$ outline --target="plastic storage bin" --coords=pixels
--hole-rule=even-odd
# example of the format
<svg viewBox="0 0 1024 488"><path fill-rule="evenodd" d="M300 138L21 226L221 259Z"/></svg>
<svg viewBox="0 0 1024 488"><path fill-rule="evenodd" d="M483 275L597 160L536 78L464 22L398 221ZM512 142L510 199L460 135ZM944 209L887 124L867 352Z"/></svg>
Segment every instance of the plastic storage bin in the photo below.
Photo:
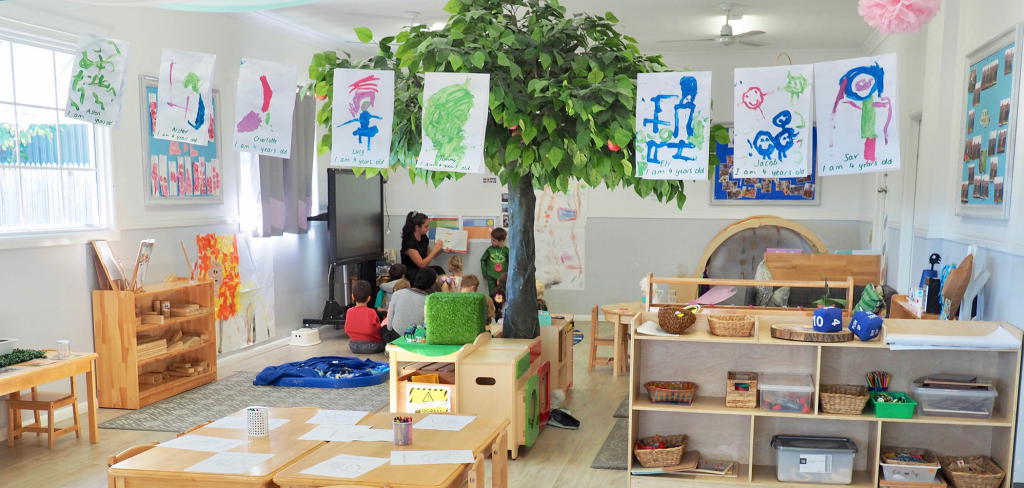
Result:
<svg viewBox="0 0 1024 488"><path fill-rule="evenodd" d="M871 392L871 402L876 418L912 419L917 404L914 400L904 393L896 392ZM887 394L892 397L902 397L907 399L908 403L899 403L879 402L875 399L882 394Z"/></svg>
<svg viewBox="0 0 1024 488"><path fill-rule="evenodd" d="M858 447L847 438L796 436L775 435L770 442L777 455L777 479L782 482L790 482L828 484L850 484L853 476L853 462Z"/></svg>
<svg viewBox="0 0 1024 488"><path fill-rule="evenodd" d="M938 460L932 453L924 449L891 447L882 446L879 460L882 470L882 479L890 481L910 482L917 483L935 483L940 467ZM901 462L896 456L900 453L919 455L924 462L920 463Z"/></svg>
<svg viewBox="0 0 1024 488"><path fill-rule="evenodd" d="M813 398L814 388L811 376L807 374L778 374L766 373L760 375L758 386L760 397L760 410L769 411L795 413L811 413L813 406Z"/></svg>
<svg viewBox="0 0 1024 488"><path fill-rule="evenodd" d="M928 416L960 417L971 418L992 418L994 401L997 396L997 392L991 380L979 378L977 384L981 389L960 389L956 387L928 386L923 385L924 378L920 378L914 383L913 392L919 406L918 412Z"/></svg>

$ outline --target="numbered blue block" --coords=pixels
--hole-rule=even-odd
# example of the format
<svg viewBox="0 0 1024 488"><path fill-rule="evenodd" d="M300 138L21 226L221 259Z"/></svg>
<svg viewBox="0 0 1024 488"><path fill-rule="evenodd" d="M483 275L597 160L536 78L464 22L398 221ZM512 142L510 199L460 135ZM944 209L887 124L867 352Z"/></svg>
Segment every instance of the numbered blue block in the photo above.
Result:
<svg viewBox="0 0 1024 488"><path fill-rule="evenodd" d="M849 328L861 341L868 341L878 336L883 323L883 319L872 312L866 311L857 311L853 316Z"/></svg>
<svg viewBox="0 0 1024 488"><path fill-rule="evenodd" d="M833 306L816 309L813 316L813 329L817 332L823 332L830 333L842 331L843 326L842 317L842 310Z"/></svg>

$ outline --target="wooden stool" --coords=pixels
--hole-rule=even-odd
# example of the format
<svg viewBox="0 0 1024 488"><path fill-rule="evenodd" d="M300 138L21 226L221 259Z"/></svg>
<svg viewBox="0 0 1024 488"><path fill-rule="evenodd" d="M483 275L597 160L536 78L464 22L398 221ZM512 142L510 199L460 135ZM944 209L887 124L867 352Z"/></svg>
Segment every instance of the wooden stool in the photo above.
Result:
<svg viewBox="0 0 1024 488"><path fill-rule="evenodd" d="M48 435L48 447L52 450L56 438L74 431L77 439L81 437L81 428L77 400L77 393L74 378L71 377L71 394L64 393L39 392L35 387L31 387L31 399L7 399L8 436L8 446L13 447L15 439L27 432L33 432ZM72 406L73 422L71 426L61 429L55 429L55 410L68 405ZM35 422L27 426L22 426L17 422L15 413L20 410L33 410ZM47 428L41 425L40 411L48 411Z"/></svg>
<svg viewBox="0 0 1024 488"><path fill-rule="evenodd" d="M592 310L591 333L591 338L590 351L588 363L588 372L592 372L595 365L612 365L614 357L597 357L597 346L608 346L614 348L615 344L614 338L599 338L598 334L599 322L598 316L600 307L596 304Z"/></svg>

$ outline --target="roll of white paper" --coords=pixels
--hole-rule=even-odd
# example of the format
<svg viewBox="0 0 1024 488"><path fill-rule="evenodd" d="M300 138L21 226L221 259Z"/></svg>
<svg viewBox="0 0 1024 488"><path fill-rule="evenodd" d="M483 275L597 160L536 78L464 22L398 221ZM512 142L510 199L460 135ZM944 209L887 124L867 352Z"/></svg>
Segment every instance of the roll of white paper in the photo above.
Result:
<svg viewBox="0 0 1024 488"><path fill-rule="evenodd" d="M246 409L247 423L247 432L249 437L265 437L269 435L269 408L262 406L251 406Z"/></svg>

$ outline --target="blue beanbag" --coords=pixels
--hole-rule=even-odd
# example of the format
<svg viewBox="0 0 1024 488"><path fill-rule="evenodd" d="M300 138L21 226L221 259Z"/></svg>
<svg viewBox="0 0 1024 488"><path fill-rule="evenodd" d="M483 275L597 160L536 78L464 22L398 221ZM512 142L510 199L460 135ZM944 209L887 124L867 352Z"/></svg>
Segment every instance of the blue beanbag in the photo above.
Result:
<svg viewBox="0 0 1024 488"><path fill-rule="evenodd" d="M866 311L859 311L854 313L849 328L861 341L868 341L878 336L883 322L883 319L872 312Z"/></svg>
<svg viewBox="0 0 1024 488"><path fill-rule="evenodd" d="M817 332L823 332L828 333L841 332L843 327L842 316L842 310L832 306L816 309L813 315L813 329Z"/></svg>

